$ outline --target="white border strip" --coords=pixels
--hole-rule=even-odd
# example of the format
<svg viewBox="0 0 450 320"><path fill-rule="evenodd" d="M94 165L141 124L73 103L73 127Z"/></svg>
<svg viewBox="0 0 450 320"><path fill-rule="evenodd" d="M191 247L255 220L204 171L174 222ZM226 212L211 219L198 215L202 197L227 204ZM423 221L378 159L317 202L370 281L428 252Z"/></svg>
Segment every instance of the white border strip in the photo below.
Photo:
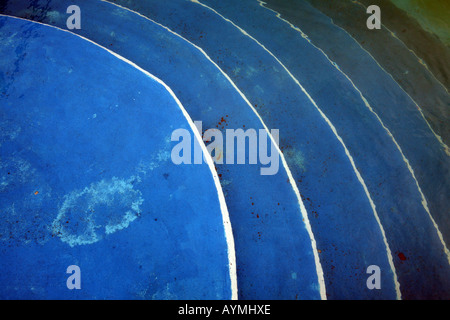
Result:
<svg viewBox="0 0 450 320"><path fill-rule="evenodd" d="M100 45L93 41L75 33L62 29L58 27L18 17L0 14L0 16L16 19L38 24L74 35L106 51L115 57L133 67L164 87L176 102L182 112L202 149L203 154L205 155L206 161L213 177L214 183L217 190L222 216L228 248L229 271L230 275L232 296L231 300L237 300L237 278L236 267L235 248L233 235L227 207L224 195L220 183L217 172L215 171L213 161L195 125L187 112L170 87L169 87L160 79L156 77L132 62L112 51Z"/></svg>
<svg viewBox="0 0 450 320"><path fill-rule="evenodd" d="M414 104L432 133L436 138L448 156L450 156L450 149L443 141L440 135L435 132L425 117L421 108L415 101L400 85L394 78L393 76L384 69L372 55L371 53L366 50L344 29L334 23L333 19L329 18L335 26L342 29L345 32L371 57L380 68L382 70L397 84L398 88L404 92ZM329 60L332 65L342 73L349 79L349 77L342 72L335 62L331 60L325 52L320 48L316 46L302 30L285 19L281 17L281 14L263 5L267 3L260 0L256 0L259 2L260 6L266 9L275 13L276 17L288 24L292 28L300 33L302 37L306 39L310 44L318 50Z"/></svg>
<svg viewBox="0 0 450 320"><path fill-rule="evenodd" d="M398 86L410 99L415 105L421 115L429 128L444 149L447 155L450 156L450 149L443 141L441 136L437 134L431 126L431 125L426 118L421 108L418 104L402 86L396 81L392 75L383 68L380 64L372 55L372 54L362 47L360 43L349 34L349 35L363 50L367 52L382 70L388 75L392 78L392 79ZM383 24L381 24L383 28L385 28L391 36L397 40L409 51L413 54L421 65L425 67L425 68L429 73L444 90L448 93L447 89L437 78L429 69L427 65L422 58L418 57L416 53L408 47L406 45L401 39L397 37L398 36ZM361 3L355 0L351 1L361 6L366 10L367 8ZM335 25L343 30L348 33L346 30L335 24Z"/></svg>
<svg viewBox="0 0 450 320"><path fill-rule="evenodd" d="M395 38L409 51L415 56L420 64L423 65L432 76L443 88L447 93L449 93L448 89L440 81L431 71L428 67L428 66L422 58L421 58L411 49L393 32L382 23L380 24L389 32L391 36ZM352 2L361 6L367 11L367 7L362 3L356 0L352 0ZM403 11L402 9L398 8L399 9Z"/></svg>
<svg viewBox="0 0 450 320"><path fill-rule="evenodd" d="M268 128L259 114L243 93L239 89L229 76L208 56L204 50L193 43L184 38L167 27L141 14L130 9L108 1L106 0L99 0L111 4L134 13L158 25L191 45L202 53L224 76L256 115L263 126L280 156L283 165L287 173L291 185L297 198L302 215L303 220L311 241L312 251L313 251L320 291L321 300L326 300L326 291L323 271L318 254L316 242L309 220L306 209L301 199L301 196L297 186L283 154Z"/></svg>
<svg viewBox="0 0 450 320"><path fill-rule="evenodd" d="M401 299L400 286L397 277L390 248L386 238L384 230L379 219L378 215L376 211L375 205L372 199L365 183L362 177L357 169L352 157L349 152L342 139L338 134L336 129L331 122L317 105L309 94L299 82L279 59L263 45L257 40L240 27L230 20L221 15L217 11L210 7L206 5L201 3L197 0L190 0L190 1L198 4L210 10L218 15L231 24L255 42L262 48L272 56L283 68L296 83L301 89L313 104L319 112L328 125L329 125L336 137L343 147L347 156L348 157L358 179L363 187L364 190L372 208L375 218L380 228L386 248L388 260L393 273L394 282L397 296L397 299Z"/></svg>
<svg viewBox="0 0 450 320"><path fill-rule="evenodd" d="M418 104L410 95L394 78L387 70L380 65L380 64L373 56L369 51L362 47L362 45L346 31L346 30L334 23L334 22L330 17L330 19L335 26L341 29L346 33L347 33L349 37L353 39L360 48L366 52L379 67L383 71L396 83L399 89L404 92L416 107L419 112L424 120L426 124L432 133L436 138L444 150L447 155L450 156L450 148L446 145L442 139L442 137L435 132L431 125L426 118L421 107ZM393 36L394 34L390 30L386 28ZM415 55L415 53L411 50L405 46L409 50ZM436 79L439 84L443 85ZM430 74L434 76L429 70ZM402 40L396 38L400 41ZM424 64L425 68L427 66Z"/></svg>
<svg viewBox="0 0 450 320"><path fill-rule="evenodd" d="M390 131L385 125L380 117L373 109L367 100L347 74L343 72L339 66L334 61L333 62L323 50L312 43L308 36L304 34L302 30L283 18L281 18L281 14L265 6L263 1L258 0L261 6L268 10L275 12L278 18L291 26L295 30L301 33L301 34L309 43L323 54L326 58L341 74L345 76L359 94L365 105L375 116L381 125L391 138L401 155L404 161L414 180L421 197L421 202L431 221L443 246L443 249L447 257L448 262L450 265L450 252L446 245L441 232L430 212L428 206L427 201L416 178L414 171L409 161L404 154L400 146ZM368 52L345 30L333 23L337 27L344 31L355 43L371 57L385 73L389 75L394 81L398 85L389 73L388 73L383 69L369 52ZM402 91L403 89L399 86Z"/></svg>
<svg viewBox="0 0 450 320"><path fill-rule="evenodd" d="M379 67L382 70L396 83L400 90L404 92L414 104L432 133L436 138L443 148L446 154L450 157L450 148L443 142L442 137L435 132L426 118L421 108L418 104L410 95L394 78L389 72L387 72L373 56L370 52L363 48L359 42L349 34L346 30L334 23L332 18L328 17L336 27L340 28L352 38L375 62ZM390 33L392 37L396 38L408 50L417 58L419 63L423 65L431 75L444 89L448 94L448 91L445 87L428 68L424 61L415 54L415 52L410 49L390 30L383 24L381 25ZM352 0L353 3L360 5L364 8L366 8L364 5L355 0ZM294 29L299 29L284 19L280 18L290 24ZM265 7L266 9L274 11L272 9ZM322 50L311 43L314 46L323 52ZM327 55L324 53L325 57ZM261 2L263 1L257 0Z"/></svg>

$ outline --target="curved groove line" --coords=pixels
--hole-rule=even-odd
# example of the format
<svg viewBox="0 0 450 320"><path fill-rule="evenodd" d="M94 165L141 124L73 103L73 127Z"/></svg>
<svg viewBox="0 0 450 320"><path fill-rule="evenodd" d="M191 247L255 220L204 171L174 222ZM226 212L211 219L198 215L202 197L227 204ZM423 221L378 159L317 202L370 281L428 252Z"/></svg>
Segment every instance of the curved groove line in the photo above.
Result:
<svg viewBox="0 0 450 320"><path fill-rule="evenodd" d="M242 98L248 105L258 118L271 140L281 158L284 167L288 176L291 185L297 198L298 202L307 231L310 237L316 266L316 273L317 273L320 290L321 299L326 301L326 291L323 271L318 254L315 238L310 224L306 209L304 205L299 191L294 178L290 170L286 160L278 145L272 135L269 129L259 114L241 90L236 85L228 75L210 58L204 50L167 27L154 21L151 19L141 14L130 9L108 1L106 0L99 0L105 2L106 2L134 13L162 27L191 45L201 52L225 77Z"/></svg>
<svg viewBox="0 0 450 320"><path fill-rule="evenodd" d="M353 168L358 179L363 187L372 208L376 220L380 228L386 248L388 260L393 273L395 287L397 295L397 299L401 300L400 286L397 277L391 251L385 235L385 232L377 214L375 206L367 187L361 175L357 169L353 159L341 137L339 136L335 127L318 106L309 94L281 61L270 51L266 47L240 27L230 20L221 15L214 9L196 0L190 0L190 1L198 4L212 11L234 26L244 34L254 41L272 56L285 70L301 89L316 108L329 126L343 147L348 158ZM307 36L303 33L304 37Z"/></svg>
<svg viewBox="0 0 450 320"><path fill-rule="evenodd" d="M182 112L195 136L202 149L203 155L204 155L209 169L210 169L218 195L222 217L228 249L229 271L231 283L232 300L237 300L237 281L236 264L234 240L226 202L219 180L218 175L214 168L214 164L212 159L204 144L200 135L194 123L181 103L170 87L169 87L161 80L132 62L112 51L104 47L93 41L75 33L50 25L22 18L1 14L0 16L26 21L38 24L74 35L106 51L122 61L128 64L163 86L172 97Z"/></svg>
<svg viewBox="0 0 450 320"><path fill-rule="evenodd" d="M391 77L394 82L398 85L399 89L403 91L409 98L414 104L426 123L430 130L439 142L444 149L447 155L450 156L450 147L445 144L441 136L437 134L426 119L421 107L418 104L410 95L409 93L405 91L389 72L382 67L379 62L375 59L371 53L361 46L361 44L355 39L344 29L338 25L334 24L333 19L330 18L334 25L340 28L352 38L375 62L387 75ZM405 43L400 39L389 29L383 24L381 25L389 32L391 36L395 38L409 51L417 58L419 63L424 66L427 70L432 76L444 89L448 93L447 89L435 76L428 68L424 61L419 57L417 55L414 51L407 47ZM357 1L351 1L358 4L359 4L365 8L365 6Z"/></svg>
<svg viewBox="0 0 450 320"><path fill-rule="evenodd" d="M264 2L260 0L257 0L261 6L268 10L272 11L276 13L278 18L283 21L290 25L294 29L300 32L305 39L313 46L323 53L323 54L337 70L345 76L359 94L364 103L371 113L373 113L381 125L391 138L395 145L399 151L416 185L422 200L421 202L430 219L443 246L443 249L447 257L448 262L450 265L450 252L446 245L441 232L437 224L431 214L428 207L428 203L417 180L413 169L409 161L404 154L400 146L390 131L383 122L379 116L373 109L367 100L348 75L340 69L336 62L332 61L324 51L320 48L313 44L306 34L297 27L285 19L281 18L281 14L269 8L264 6ZM337 26L345 32L365 51L370 55L375 62L379 65L382 70L392 77L392 76L383 69L373 57L370 53L365 50L356 40L347 33L347 31L338 26ZM439 140L444 146L448 148L442 141L438 135ZM398 82L393 81L398 85ZM333 20L330 18L331 22ZM427 121L428 127L429 125Z"/></svg>
<svg viewBox="0 0 450 320"><path fill-rule="evenodd" d="M426 119L423 113L422 109L415 100L411 97L409 93L404 90L401 86L387 70L385 70L369 51L362 47L360 43L353 37L344 29L336 24L334 22L332 18L330 18L331 22L337 27L344 31L349 37L353 39L360 48L366 52L379 67L383 71L395 82L400 90L405 93L412 102L416 107L419 112L430 130L436 138L443 148L446 154L450 157L450 147L446 145L443 141L441 136L437 134ZM426 66L425 64L421 62L422 60L398 38L396 36L396 35L383 25L391 34L393 36L394 36L410 51L418 58L420 63ZM428 70L433 77L435 76ZM439 84L443 85L436 79ZM448 92L444 86L444 89Z"/></svg>
<svg viewBox="0 0 450 320"><path fill-rule="evenodd" d="M447 93L449 93L448 89L444 86L444 84L440 82L434 74L428 67L428 66L422 58L421 58L411 49L393 32L387 27L382 23L381 22L382 27L383 27L389 32L391 36L398 40L403 46L415 56L420 64L424 66L427 70L433 77L444 89ZM354 0L352 0L352 2L361 6L367 11L367 7L363 4L358 1Z"/></svg>
<svg viewBox="0 0 450 320"><path fill-rule="evenodd" d="M437 134L426 119L421 108L417 103L399 84L390 73L385 70L372 55L371 53L366 50L345 30L335 24L331 18L330 19L334 25L340 28L350 36L353 40L357 42L360 47L370 55L370 56L380 68L382 70L389 76L391 77L393 81L397 84L398 88L404 92L414 104L424 120L430 130L436 138L441 145L448 156L450 156L450 149L443 141L440 135ZM312 46L321 51L324 56L329 60L332 65L349 79L349 78L338 66L335 62L331 60L325 52L320 48L315 45L302 30L285 19L281 17L281 14L263 5L267 3L260 0L257 0L262 7L275 13L276 17L288 24L292 28L300 33L302 37L306 39ZM352 85L359 91L354 85L352 81Z"/></svg>

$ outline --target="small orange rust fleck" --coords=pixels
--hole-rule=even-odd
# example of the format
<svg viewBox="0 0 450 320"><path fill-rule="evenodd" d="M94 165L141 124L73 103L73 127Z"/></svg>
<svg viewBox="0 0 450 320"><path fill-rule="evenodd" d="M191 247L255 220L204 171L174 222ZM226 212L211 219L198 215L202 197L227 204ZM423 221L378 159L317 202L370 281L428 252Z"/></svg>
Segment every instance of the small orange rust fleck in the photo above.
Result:
<svg viewBox="0 0 450 320"><path fill-rule="evenodd" d="M222 150L218 150L216 149L217 154L216 157L216 161L220 161L222 157Z"/></svg>

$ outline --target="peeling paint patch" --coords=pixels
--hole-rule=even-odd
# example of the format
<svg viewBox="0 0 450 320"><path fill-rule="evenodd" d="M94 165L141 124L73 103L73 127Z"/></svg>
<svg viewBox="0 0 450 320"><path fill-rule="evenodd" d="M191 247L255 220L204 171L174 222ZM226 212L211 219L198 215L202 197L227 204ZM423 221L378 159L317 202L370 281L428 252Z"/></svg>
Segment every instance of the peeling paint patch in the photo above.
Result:
<svg viewBox="0 0 450 320"><path fill-rule="evenodd" d="M157 153L155 157L154 155L150 161L140 161L136 168L136 170L139 174L144 176L148 174L150 170L151 171L152 171L160 166L161 164L170 160L170 152L166 150L163 150Z"/></svg>
<svg viewBox="0 0 450 320"><path fill-rule="evenodd" d="M291 166L292 164L294 165L302 171L306 171L305 165L305 159L303 153L295 148L290 148L286 150L285 149L284 154L287 156L285 157L291 160Z"/></svg>
<svg viewBox="0 0 450 320"><path fill-rule="evenodd" d="M141 206L144 200L140 191L134 189L134 184L141 181L139 178L133 176L124 181L114 176L110 181L102 180L87 187L82 190L75 190L65 196L63 204L60 208L57 216L51 226L51 231L54 236L58 236L64 242L71 246L92 244L99 241L105 236L126 228L141 215Z"/></svg>
<svg viewBox="0 0 450 320"><path fill-rule="evenodd" d="M31 180L36 174L36 169L32 168L31 164L27 161L18 157L6 157L6 159L0 159L0 169L2 173L0 177L0 191L3 192L7 190L10 185L14 183L19 184L24 184Z"/></svg>

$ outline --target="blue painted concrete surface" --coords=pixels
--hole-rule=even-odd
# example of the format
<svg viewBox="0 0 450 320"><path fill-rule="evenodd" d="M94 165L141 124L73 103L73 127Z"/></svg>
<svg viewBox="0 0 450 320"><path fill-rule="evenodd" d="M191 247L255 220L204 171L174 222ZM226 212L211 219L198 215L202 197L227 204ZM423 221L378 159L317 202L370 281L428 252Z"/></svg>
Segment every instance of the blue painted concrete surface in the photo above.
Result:
<svg viewBox="0 0 450 320"><path fill-rule="evenodd" d="M448 210L449 156L412 100L363 47L325 15L305 1L262 2L254 0L201 1L173 0L169 1L85 0L78 4L82 9L82 29L65 32L42 24L66 29L68 0L32 1L20 0L1 3L0 13L42 23L38 24L0 15L0 38L1 181L0 268L0 298L65 299L230 299L235 275L239 299L446 299L450 297L450 274L448 244L450 226ZM274 175L261 175L261 165L239 165L215 164L222 190L217 190L208 165L174 165L170 159L172 130L183 128L192 131L174 99L161 84L88 40L112 51L165 82L170 87L193 120L202 121L202 133L209 129L279 129L278 173ZM223 192L230 219L236 261L236 276L229 260L230 244L224 233L223 212L217 196ZM65 267L74 264L82 267L84 290L70 291L65 286ZM377 265L382 269L381 290L368 290L366 283L368 266ZM433 87L443 100L449 97L439 88ZM399 65L412 63L410 59L399 58ZM411 71L424 66L413 65Z"/></svg>
<svg viewBox="0 0 450 320"><path fill-rule="evenodd" d="M229 299L231 295L227 250L220 207L211 172L206 164L186 167L174 165L170 160L172 127L190 129L178 106L164 87L151 78L97 46L68 33L46 26L13 18L0 17L1 57L1 94L2 130L1 143L2 173L0 250L0 298L8 299ZM65 272L68 265L79 265L82 273L82 290L67 290L65 283L68 276Z"/></svg>

